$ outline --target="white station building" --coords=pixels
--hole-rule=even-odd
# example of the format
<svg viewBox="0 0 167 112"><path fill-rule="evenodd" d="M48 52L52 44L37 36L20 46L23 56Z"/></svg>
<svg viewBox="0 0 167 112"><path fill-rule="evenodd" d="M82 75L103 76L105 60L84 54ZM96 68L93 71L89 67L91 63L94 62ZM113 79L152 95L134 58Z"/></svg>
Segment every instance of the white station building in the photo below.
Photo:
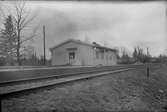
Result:
<svg viewBox="0 0 167 112"><path fill-rule="evenodd" d="M98 44L94 42L92 44L80 41L80 40L69 39L69 40L63 42L51 48L50 47L51 55L51 64L54 65L73 65L86 66L107 65L113 65L117 64L117 50L105 47Z"/></svg>

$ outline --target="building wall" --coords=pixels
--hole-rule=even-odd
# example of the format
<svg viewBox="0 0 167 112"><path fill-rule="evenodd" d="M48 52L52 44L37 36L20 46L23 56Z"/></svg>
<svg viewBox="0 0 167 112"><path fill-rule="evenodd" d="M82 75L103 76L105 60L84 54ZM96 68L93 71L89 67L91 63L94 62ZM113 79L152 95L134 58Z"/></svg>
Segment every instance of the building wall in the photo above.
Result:
<svg viewBox="0 0 167 112"><path fill-rule="evenodd" d="M98 49L94 49L93 47L80 44L78 44L74 42L71 42L67 43L54 49L53 48L52 55L52 61L51 59L52 65L64 65L69 63L69 52L71 52L71 51L67 50L67 48L77 48L77 50L72 51L73 52L75 52L75 59L72 64L73 65L83 65L81 66L88 65L115 65L117 62L117 60L115 52L110 51L106 52L103 53L105 54L100 54L99 52L99 58L97 58L96 53L97 50L98 52Z"/></svg>
<svg viewBox="0 0 167 112"><path fill-rule="evenodd" d="M65 44L54 49L53 48L52 55L52 59L51 61L52 65L64 65L69 64L69 52L75 52L75 60L73 61L73 65L81 65L80 58L80 45L72 42L68 42L70 43ZM73 51L68 51L67 49L69 48L77 48L77 50Z"/></svg>
<svg viewBox="0 0 167 112"><path fill-rule="evenodd" d="M87 65L94 65L93 58L94 57L93 52L93 48L90 46L80 45L80 55L81 53L80 57L81 65L84 65L82 66Z"/></svg>
<svg viewBox="0 0 167 112"><path fill-rule="evenodd" d="M98 57L96 56L96 52L100 51L97 49L95 50L94 51L94 56L93 61L94 59L94 65L113 65L117 64L117 62L116 53L112 51L109 51L105 52L107 51L101 52L100 52Z"/></svg>
<svg viewBox="0 0 167 112"><path fill-rule="evenodd" d="M117 57L115 52L109 51L109 60L108 58L109 62L109 65L113 65L117 64Z"/></svg>

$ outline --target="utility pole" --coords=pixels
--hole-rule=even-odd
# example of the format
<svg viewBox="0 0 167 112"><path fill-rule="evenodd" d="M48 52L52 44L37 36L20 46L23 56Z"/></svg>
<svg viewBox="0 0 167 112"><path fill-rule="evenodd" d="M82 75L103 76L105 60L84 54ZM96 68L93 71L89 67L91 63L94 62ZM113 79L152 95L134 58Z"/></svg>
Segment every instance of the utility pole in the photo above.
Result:
<svg viewBox="0 0 167 112"><path fill-rule="evenodd" d="M147 77L151 76L150 75L150 73L149 62L147 65L147 69L146 67L147 71ZM148 61L149 55L149 50L147 46L147 61Z"/></svg>
<svg viewBox="0 0 167 112"><path fill-rule="evenodd" d="M45 26L43 26L43 43L44 55L44 66L46 63L46 59L45 46Z"/></svg>
<svg viewBox="0 0 167 112"><path fill-rule="evenodd" d="M149 48L147 46L147 59L146 57L148 63L149 61L150 63L151 55L149 53Z"/></svg>
<svg viewBox="0 0 167 112"><path fill-rule="evenodd" d="M149 53L149 48L147 46L147 56L151 55Z"/></svg>

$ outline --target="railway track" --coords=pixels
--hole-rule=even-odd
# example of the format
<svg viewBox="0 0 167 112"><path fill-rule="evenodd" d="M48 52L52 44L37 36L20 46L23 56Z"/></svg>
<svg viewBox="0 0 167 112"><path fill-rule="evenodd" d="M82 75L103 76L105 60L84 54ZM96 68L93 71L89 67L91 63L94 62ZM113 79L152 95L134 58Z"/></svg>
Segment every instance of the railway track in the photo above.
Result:
<svg viewBox="0 0 167 112"><path fill-rule="evenodd" d="M56 85L60 85L75 81L87 79L97 77L104 75L116 73L126 71L135 69L139 69L138 67L136 68L133 67L129 68L121 68L113 70L106 70L98 72L97 71L95 72L96 71L87 72L76 75L77 74L73 75L69 76L69 75L66 77L59 78L46 80L46 79L42 81L41 80L37 82L30 82L32 80L27 80L25 81L30 81L26 83L28 84L19 84L11 85L11 81L10 83L9 81L10 85L5 84L6 86L1 87L0 92L1 99L4 99L19 95L24 93L28 93L33 91L36 90L49 88ZM38 80L37 78L36 80ZM12 83L14 83L13 81Z"/></svg>
<svg viewBox="0 0 167 112"><path fill-rule="evenodd" d="M12 97L16 97L21 95L33 92L39 90L49 89L56 86L65 84L76 81L88 79L105 75L110 74L122 72L130 70L139 69L143 69L147 67L144 65L128 65L130 66L125 66L105 67L99 67L88 69L86 72L81 70L82 71L77 71L69 73L66 72L66 73L59 75L52 75L45 77L44 76L32 78L22 79L17 80L1 81L0 83L1 87L10 87L8 86L12 84L12 86L16 84L21 85L21 83L27 82L28 83L32 81L37 81L46 80L47 78L48 82L46 83L36 84L33 86L29 86L25 87L10 91L2 92L0 94L0 100L2 104L2 100L7 99ZM49 81L51 79L55 79L56 80ZM0 112L2 112L1 110Z"/></svg>
<svg viewBox="0 0 167 112"><path fill-rule="evenodd" d="M85 69L78 71L77 69L76 71L72 69L73 72L70 72L58 73L59 74L55 73L54 75L52 70L51 73L53 75L43 76L43 73L42 76L26 78L24 78L16 80L12 80L0 81L0 95L3 91L3 88L7 88L12 87L19 85L29 84L33 83L35 84L39 82L50 81L57 79L68 78L77 76L81 76L86 74L90 74L89 78L90 76L91 78L92 74L114 71L117 70L133 68L133 69L136 68L145 68L145 65L129 65L131 66L127 65L129 66L115 66L111 67L113 66L101 67L94 67L86 69L84 68ZM37 72L33 73L34 76L35 74ZM47 73L50 74L50 72ZM22 73L21 71L20 73ZM31 74L30 76L32 76Z"/></svg>
<svg viewBox="0 0 167 112"><path fill-rule="evenodd" d="M144 66L142 65L133 65L128 66L113 66L97 67L87 67L74 69L70 69L66 71L67 70L61 71L64 69L57 69L59 70L52 69L54 70L50 69L46 71L49 73L43 72L40 70L46 70L45 68L43 69L35 69L35 72L34 69L30 70L26 70L24 71L25 70L12 71L14 70L10 71L0 71L0 78L1 76L0 83L0 87L2 87L8 85L12 85L16 84L29 82L38 81L49 79L56 78L56 79L59 78L67 77L77 75L87 74L94 73L109 71L125 68L130 67L135 67ZM10 74L9 79L4 78L4 76L8 75L9 74ZM22 74L22 77L17 77L18 74ZM10 79L11 76L14 79ZM47 77L46 75L47 73ZM39 74L41 75L38 75Z"/></svg>

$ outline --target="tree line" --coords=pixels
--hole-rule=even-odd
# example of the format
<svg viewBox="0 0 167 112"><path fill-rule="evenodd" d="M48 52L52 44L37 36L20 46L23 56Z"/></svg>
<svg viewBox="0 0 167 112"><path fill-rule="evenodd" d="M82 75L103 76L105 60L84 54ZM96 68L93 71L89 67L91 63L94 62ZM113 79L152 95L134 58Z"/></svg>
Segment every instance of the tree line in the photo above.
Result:
<svg viewBox="0 0 167 112"><path fill-rule="evenodd" d="M138 46L136 47L135 47L132 53L132 56L129 56L128 52L124 49L120 52L122 52L122 55L120 56L118 56L119 61L118 62L118 63L123 64L127 64L142 63L167 63L167 56L163 55L160 55L156 57L151 55L148 48L147 47L147 52L145 53L143 48L142 48Z"/></svg>
<svg viewBox="0 0 167 112"><path fill-rule="evenodd" d="M35 17L26 7L26 5L25 1L17 1L17 3L13 4L11 10L12 13L8 13L11 11L8 12L2 8L0 10L1 15L0 16L3 18L0 18L2 22L0 23L2 24L0 28L0 65L42 65L44 60L42 56L41 57L37 56L35 52L33 50L32 53L28 52L26 53L30 56L28 57L29 58L25 57L26 52L25 48L27 47L25 43L33 39L36 35L37 28L34 29L33 30L31 25ZM32 29L32 32L30 33L26 33L24 32L28 29Z"/></svg>

